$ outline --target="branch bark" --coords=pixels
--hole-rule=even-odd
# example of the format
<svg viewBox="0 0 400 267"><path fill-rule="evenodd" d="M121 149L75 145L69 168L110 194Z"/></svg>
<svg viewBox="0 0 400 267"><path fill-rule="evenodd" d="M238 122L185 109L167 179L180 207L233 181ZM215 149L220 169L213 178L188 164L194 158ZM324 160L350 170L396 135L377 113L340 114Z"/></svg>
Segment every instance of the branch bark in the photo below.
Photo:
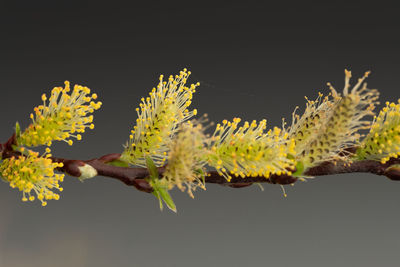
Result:
<svg viewBox="0 0 400 267"><path fill-rule="evenodd" d="M118 159L121 154L109 154L99 158L84 161L76 160L70 160L55 158L53 160L59 162L63 162L65 166L59 170L71 175L79 178L80 174L75 172L77 165L81 166L84 164L88 164L97 170L98 174L102 176L116 179L130 186L135 186L138 190L146 192L152 192L151 188L148 184L145 179L150 174L146 168L122 167L113 166L106 164L114 159ZM385 176L392 180L400 181L400 172L398 168L390 168L400 163L400 159L393 159L384 164L377 161L370 160L356 161L352 163L342 162L325 162L318 166L308 169L304 174L307 176L319 176L340 174L349 173L369 173L381 176ZM285 185L295 183L299 178L287 175L271 175L268 179L262 176L234 177L228 182L225 178L216 171L208 171L204 181L210 183L230 186L236 188L241 188L256 183L265 183ZM158 169L160 176L164 173L165 167L159 167Z"/></svg>

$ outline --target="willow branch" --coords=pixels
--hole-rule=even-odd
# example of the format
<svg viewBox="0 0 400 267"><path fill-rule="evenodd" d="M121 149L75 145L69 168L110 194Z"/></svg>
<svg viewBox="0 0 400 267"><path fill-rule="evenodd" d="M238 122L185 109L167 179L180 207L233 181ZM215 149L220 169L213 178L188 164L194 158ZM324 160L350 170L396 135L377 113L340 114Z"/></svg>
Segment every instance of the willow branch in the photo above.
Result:
<svg viewBox="0 0 400 267"><path fill-rule="evenodd" d="M84 164L88 164L94 168L101 176L117 179L129 186L135 186L138 190L151 193L152 189L144 179L150 175L146 168L122 167L113 166L106 163L120 157L120 154L115 154L109 154L99 158L84 161L78 160L70 160L58 158L53 158L54 161L64 163L64 167L60 168L60 170L70 175L78 177L81 175L76 167ZM317 176L331 175L349 173L369 173L387 177L392 180L400 181L400 172L396 169L389 168L396 164L400 164L400 159L393 159L384 164L377 161L368 160L360 161L356 161L352 163L338 162L325 162L318 166L311 168L304 173L304 175L316 177ZM216 171L210 171L205 178L206 183L225 185L238 188L250 185L254 183L266 183L286 185L295 183L299 178L287 175L279 175L273 174L268 179L260 176L234 177L229 181ZM160 176L164 173L165 167L158 168Z"/></svg>
<svg viewBox="0 0 400 267"><path fill-rule="evenodd" d="M153 190L145 178L149 176L147 168L131 167L122 167L110 165L111 162L120 158L121 154L114 153L88 160L70 159L51 157L53 162L63 163L63 167L56 169L59 171L75 177L81 177L81 172L79 168L87 164L94 168L97 172L97 175L110 178L116 179L129 186L134 186L139 190L145 192L152 192ZM351 163L347 162L325 162L317 166L307 170L303 175L315 177L319 176L349 173L369 173L387 177L392 180L400 181L400 168L399 170L400 159L392 159L384 164L378 161L369 160L355 161ZM248 186L254 183L265 183L285 185L295 183L299 178L288 175L280 175L272 174L268 179L261 176L234 177L229 181L216 171L208 171L205 180L206 183L225 185L236 188ZM21 153L12 149L12 145L15 141L15 135L4 144L0 144L0 154L3 159L13 157L19 157ZM161 177L166 166L157 168ZM394 169L394 165L397 165Z"/></svg>

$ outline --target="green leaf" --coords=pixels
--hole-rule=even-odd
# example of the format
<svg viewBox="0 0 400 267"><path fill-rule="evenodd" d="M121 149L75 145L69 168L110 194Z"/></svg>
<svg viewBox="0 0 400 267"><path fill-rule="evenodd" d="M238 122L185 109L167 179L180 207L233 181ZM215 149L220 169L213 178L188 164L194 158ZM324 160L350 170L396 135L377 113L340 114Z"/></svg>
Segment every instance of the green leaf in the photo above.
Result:
<svg viewBox="0 0 400 267"><path fill-rule="evenodd" d="M160 209L162 212L163 208L163 202L166 204L169 209L175 212L177 212L176 206L171 196L168 192L168 190L166 186L162 185L161 180L160 182L158 170L156 166L151 158L147 156L146 159L146 164L150 174L149 181L150 184L153 188L153 195L154 195L158 198L160 206Z"/></svg>
<svg viewBox="0 0 400 267"><path fill-rule="evenodd" d="M106 164L118 167L129 167L129 164L126 162L119 159L118 159L111 161L106 163Z"/></svg>
<svg viewBox="0 0 400 267"><path fill-rule="evenodd" d="M292 176L301 176L304 171L304 165L300 160L298 163L297 161L296 168L296 172L293 173Z"/></svg>
<svg viewBox="0 0 400 267"><path fill-rule="evenodd" d="M166 188L159 188L158 192L160 196L163 200L165 204L166 204L168 208L176 213L177 211L176 206L171 196Z"/></svg>
<svg viewBox="0 0 400 267"><path fill-rule="evenodd" d="M159 179L158 178L155 180L150 180L150 183L154 190L152 194L156 196L159 201L160 209L162 212L163 208L163 201L167 206L168 208L176 213L177 211L176 206L171 196L168 191L167 187L161 184Z"/></svg>
<svg viewBox="0 0 400 267"><path fill-rule="evenodd" d="M150 174L150 177L153 179L158 179L158 172L157 168L152 159L148 156L146 156L146 164Z"/></svg>
<svg viewBox="0 0 400 267"><path fill-rule="evenodd" d="M152 194L156 196L159 201L160 208L161 212L163 209L163 203L159 193L158 190L154 190Z"/></svg>

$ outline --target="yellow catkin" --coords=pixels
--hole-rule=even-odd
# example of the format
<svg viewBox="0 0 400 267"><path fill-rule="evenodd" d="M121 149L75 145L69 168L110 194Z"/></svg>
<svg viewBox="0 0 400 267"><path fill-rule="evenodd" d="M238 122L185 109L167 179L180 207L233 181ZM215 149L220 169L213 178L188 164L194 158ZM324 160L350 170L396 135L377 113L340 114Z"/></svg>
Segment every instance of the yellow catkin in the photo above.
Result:
<svg viewBox="0 0 400 267"><path fill-rule="evenodd" d="M32 201L36 198L41 201L43 207L47 205L47 201L52 199L57 200L61 197L53 190L63 191L59 184L64 178L64 174L55 174L54 172L55 168L64 166L62 163L56 163L47 157L39 157L38 153L28 150L27 154L23 157L22 155L17 158L13 157L5 159L0 163L0 173L4 180L9 183L12 188L16 188L22 191L22 201Z"/></svg>
<svg viewBox="0 0 400 267"><path fill-rule="evenodd" d="M363 159L378 160L385 164L390 158L397 158L400 154L400 98L397 104L387 102L385 107L380 112L378 116L374 120L369 133L363 141L357 151L357 155L359 159Z"/></svg>
<svg viewBox="0 0 400 267"><path fill-rule="evenodd" d="M204 167L206 164L205 158L206 150L205 145L206 137L200 124L195 125L190 121L181 125L176 136L169 145L168 162L166 169L161 180L168 188L169 190L176 186L182 191L186 190L191 197L194 197L193 193L197 188L201 188L205 190L205 184L203 180L205 171Z"/></svg>
<svg viewBox="0 0 400 267"><path fill-rule="evenodd" d="M134 165L146 167L145 157L150 156L157 166L163 165L166 159L164 152L168 152L168 146L177 130L178 125L197 114L197 110L188 111L188 108L191 104L192 97L200 83L192 84L188 87L186 85L190 72L185 69L177 75L168 77L168 81L164 81L163 75L161 75L158 86L149 93L149 97L141 99L140 107L136 109L138 117L129 137L129 140L120 159Z"/></svg>
<svg viewBox="0 0 400 267"><path fill-rule="evenodd" d="M310 100L307 98L306 108L304 114L300 117L296 112L298 108L297 106L292 116L292 124L288 131L290 137L294 139L295 145L296 155L306 150L310 143L310 140L314 140L316 139L323 124L327 121L334 103L328 96L324 96L320 93L316 100Z"/></svg>
<svg viewBox="0 0 400 267"><path fill-rule="evenodd" d="M290 170L294 168L295 162L290 156L294 151L294 140L288 138L288 134L284 131L276 127L271 130L265 131L266 127L266 120L263 120L258 123L255 121L245 123L239 128L240 118L235 118L232 122L225 120L221 124L217 124L216 129L211 139L210 149L211 153L208 156L208 164L213 167L228 180L233 176L239 177L252 176L263 176L267 178L272 174L291 174Z"/></svg>
<svg viewBox="0 0 400 267"><path fill-rule="evenodd" d="M76 138L77 140L81 140L81 133L85 132L86 128L94 129L93 119L93 115L89 115L95 110L99 109L102 103L92 101L98 97L95 93L90 96L90 89L79 85L75 85L71 93L70 83L66 80L64 88L60 87L56 87L52 90L51 95L48 100L45 94L42 95L43 105L34 108L34 112L30 116L32 122L29 126L18 138L18 144L28 146L51 145L52 141L65 141L70 145L74 144L72 138Z"/></svg>
<svg viewBox="0 0 400 267"><path fill-rule="evenodd" d="M321 96L315 101L308 101L305 114L301 117L295 116L292 125L288 131L291 138L296 139L296 159L304 164L305 168L315 166L325 161L334 160L349 160L349 153L345 149L352 146L358 142L360 137L359 131L370 127L370 122L364 119L367 115L372 115L379 95L377 90L368 89L364 80L368 77L369 72L359 79L356 85L350 89L350 84L351 72L346 70L345 73L345 86L343 90L343 94L340 94L328 83L331 90L330 98L325 98L321 101Z"/></svg>

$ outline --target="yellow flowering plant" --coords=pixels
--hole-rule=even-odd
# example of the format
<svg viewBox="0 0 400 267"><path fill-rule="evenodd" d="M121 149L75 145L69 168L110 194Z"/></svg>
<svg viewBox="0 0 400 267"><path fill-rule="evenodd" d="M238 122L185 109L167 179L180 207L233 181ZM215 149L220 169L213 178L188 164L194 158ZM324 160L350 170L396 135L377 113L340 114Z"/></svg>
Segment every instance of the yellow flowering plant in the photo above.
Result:
<svg viewBox="0 0 400 267"><path fill-rule="evenodd" d="M16 123L15 134L5 143L0 145L0 176L12 187L22 191L22 201L40 200L43 206L47 205L47 200L60 198L61 186L65 174L85 180L99 175L117 179L144 192L151 193L157 197L161 208L165 205L176 213L176 207L169 192L176 187L193 198L197 188L206 189L206 183L215 183L238 188L262 182L281 185L291 184L309 177L350 172L367 172L386 176L393 180L400 180L400 103L387 103L377 116L374 111L380 93L375 89L369 89L365 82L369 71L351 87L351 72L345 70L344 89L340 93L328 82L330 91L325 97L320 92L315 100L307 100L304 114L298 115L295 108L290 126L274 127L268 129L266 119L241 123L241 119L224 120L216 125L210 134L206 133L205 121L193 119L198 110L189 108L199 83L186 85L191 72L184 68L180 73L165 80L162 74L157 85L146 98L142 98L138 108L136 123L122 152L109 154L89 160L66 159L53 157L50 147L54 141L63 141L72 146L74 140L81 140L85 130L94 128L92 113L103 105L96 101L97 95L91 93L89 88L77 84L71 89L69 82L65 82L65 86L53 88L49 97L42 95L43 104L34 108L34 112L30 115L32 122L25 130L21 130L20 125ZM32 149L43 145L45 152L41 155Z"/></svg>
<svg viewBox="0 0 400 267"><path fill-rule="evenodd" d="M366 159L379 160L384 164L392 158L397 158L400 154L400 98L397 104L386 102L386 106L381 110L379 114L374 120L369 133L361 143L357 151L357 158L360 160Z"/></svg>
<svg viewBox="0 0 400 267"><path fill-rule="evenodd" d="M63 163L53 162L47 155L44 157L39 157L39 153L28 150L26 154L23 154L17 157L5 158L0 166L0 172L5 181L9 182L10 187L19 189L23 194L22 201L34 201L35 197L40 200L43 206L47 205L47 200L53 199L57 200L60 198L59 194L52 192L56 189L61 192L64 189L58 184L64 180L64 174L55 174L55 169L59 167L63 167ZM23 147L19 150L24 151Z"/></svg>
<svg viewBox="0 0 400 267"><path fill-rule="evenodd" d="M84 133L86 128L94 129L93 116L89 114L101 107L102 103L92 101L98 98L96 94L89 95L91 89L79 85L75 85L71 93L70 83L66 80L64 88L60 87L55 87L52 91L48 103L46 102L47 97L44 93L42 96L43 105L34 108L34 113L30 114L32 122L27 129L17 136L17 143L28 147L44 145L51 146L53 141L65 141L70 145L74 144L72 138L79 140L83 139L80 133Z"/></svg>
<svg viewBox="0 0 400 267"><path fill-rule="evenodd" d="M219 173L225 177L229 181L232 177L231 175L243 177L250 176L262 176L268 179L271 174L278 174L276 175L286 174L290 175L295 166L295 160L291 155L295 153L294 140L289 138L288 133L281 129L276 127L272 130L265 131L266 127L266 120L263 120L258 123L256 121L248 122L244 122L243 126L238 126L241 120L240 118L234 118L232 122L225 120L221 124L217 124L215 131L211 139L210 152L208 158L209 165L215 167Z"/></svg>
<svg viewBox="0 0 400 267"><path fill-rule="evenodd" d="M345 73L345 86L343 90L343 94L339 94L328 82L331 92L326 98L321 93L315 101L307 100L307 106L304 114L300 117L294 113L292 125L288 131L290 136L295 140L296 160L302 163L305 169L319 165L323 162L335 160L351 161L350 153L345 149L357 145L361 136L359 131L370 128L370 121L364 119L365 117L374 115L373 111L378 99L379 94L377 90L371 90L367 88L367 84L362 82L368 77L369 71L364 75L350 91L350 84L351 72L346 70Z"/></svg>
<svg viewBox="0 0 400 267"><path fill-rule="evenodd" d="M162 183L166 185L168 190L170 190L176 186L182 191L186 190L190 197L194 198L193 192L198 188L205 189L205 171L206 162L209 152L206 147L206 143L208 139L204 133L202 125L189 121L180 126L177 135L170 144L166 168L160 181Z"/></svg>
<svg viewBox="0 0 400 267"><path fill-rule="evenodd" d="M135 109L138 115L136 124L131 131L128 142L121 156L121 160L133 165L146 167L146 156L150 157L157 166L164 164L167 156L168 146L177 130L180 123L186 121L198 113L196 109L189 111L188 107L191 105L193 93L195 93L199 83L193 84L186 86L187 79L191 73L184 68L178 75L169 77L168 81L164 81L164 76L161 74L157 87L152 89L148 97L141 99L140 107Z"/></svg>
<svg viewBox="0 0 400 267"><path fill-rule="evenodd" d="M0 165L0 174L6 182L8 182L12 188L16 188L23 193L22 201L32 201L36 198L41 201L43 206L47 205L47 200L53 199L57 200L60 198L59 194L53 192L55 189L61 192L63 188L58 184L64 180L64 174L55 174L56 170L64 167L64 162L53 161L50 147L53 141L64 141L70 145L74 144L72 138L81 140L86 128L94 129L92 113L101 107L102 102L93 102L97 98L97 94L90 95L90 89L76 84L71 92L70 83L66 80L64 88L60 87L54 87L48 100L44 93L41 98L44 103L34 108L34 113L30 114L32 122L24 131L21 131L19 123L16 124L15 134L9 143L3 147L2 156L3 159ZM27 147L46 146L44 154L40 155ZM9 158L4 156L9 154Z"/></svg>

